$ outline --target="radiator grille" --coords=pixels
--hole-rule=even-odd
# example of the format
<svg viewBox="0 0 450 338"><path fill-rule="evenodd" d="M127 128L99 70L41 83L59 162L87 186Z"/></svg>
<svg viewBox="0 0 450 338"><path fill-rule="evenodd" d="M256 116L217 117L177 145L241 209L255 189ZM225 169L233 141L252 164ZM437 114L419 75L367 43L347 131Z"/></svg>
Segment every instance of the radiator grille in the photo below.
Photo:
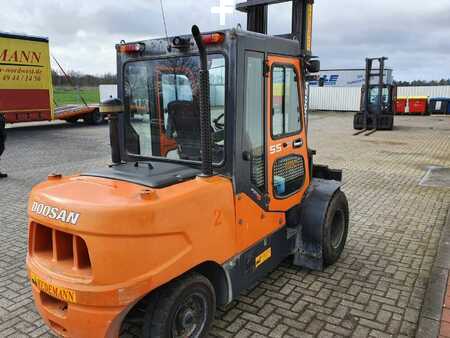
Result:
<svg viewBox="0 0 450 338"><path fill-rule="evenodd" d="M265 160L263 155L259 155L261 156L253 156L252 160L251 169L251 180L252 184L256 186L260 191L264 191L265 189Z"/></svg>
<svg viewBox="0 0 450 338"><path fill-rule="evenodd" d="M30 254L37 262L51 269L72 277L91 278L91 263L86 243L81 237L61 231L33 222L30 226L31 235Z"/></svg>

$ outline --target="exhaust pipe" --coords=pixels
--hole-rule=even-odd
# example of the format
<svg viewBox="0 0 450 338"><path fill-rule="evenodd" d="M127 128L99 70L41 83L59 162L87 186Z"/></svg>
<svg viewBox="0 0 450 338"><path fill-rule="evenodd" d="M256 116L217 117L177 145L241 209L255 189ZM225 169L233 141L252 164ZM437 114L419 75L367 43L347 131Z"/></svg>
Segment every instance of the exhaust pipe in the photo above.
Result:
<svg viewBox="0 0 450 338"><path fill-rule="evenodd" d="M122 163L120 147L120 137L119 114L123 114L124 108L121 100L117 99L111 99L104 101L100 104L100 113L104 114L109 116L109 129L110 135L111 153L112 161L113 165L117 165Z"/></svg>
<svg viewBox="0 0 450 338"><path fill-rule="evenodd" d="M213 175L212 156L211 122L210 101L210 91L207 54L198 26L194 25L192 28L192 34L199 50L200 56L200 70L199 74L200 90L199 100L200 112L201 149L202 158L201 171L202 169L201 177L209 177Z"/></svg>

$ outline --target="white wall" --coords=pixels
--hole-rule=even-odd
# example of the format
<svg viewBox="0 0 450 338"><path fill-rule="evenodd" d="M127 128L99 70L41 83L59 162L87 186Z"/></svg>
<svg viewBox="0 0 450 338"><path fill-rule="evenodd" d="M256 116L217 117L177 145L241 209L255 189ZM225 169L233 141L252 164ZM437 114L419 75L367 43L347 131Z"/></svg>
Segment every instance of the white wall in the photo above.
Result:
<svg viewBox="0 0 450 338"><path fill-rule="evenodd" d="M359 87L310 87L309 108L311 110L321 110L344 111L358 111L360 106L361 88Z"/></svg>
<svg viewBox="0 0 450 338"><path fill-rule="evenodd" d="M409 97L410 96L418 96L439 97L450 97L450 86L419 86L417 87L398 87L397 96L401 97L405 96Z"/></svg>
<svg viewBox="0 0 450 338"><path fill-rule="evenodd" d="M309 106L311 110L322 110L345 111L360 111L360 104L361 88L357 87L315 87L311 86L310 91ZM431 98L434 97L450 97L450 86L425 86L421 87L398 87L397 96L401 97L406 96L427 96Z"/></svg>

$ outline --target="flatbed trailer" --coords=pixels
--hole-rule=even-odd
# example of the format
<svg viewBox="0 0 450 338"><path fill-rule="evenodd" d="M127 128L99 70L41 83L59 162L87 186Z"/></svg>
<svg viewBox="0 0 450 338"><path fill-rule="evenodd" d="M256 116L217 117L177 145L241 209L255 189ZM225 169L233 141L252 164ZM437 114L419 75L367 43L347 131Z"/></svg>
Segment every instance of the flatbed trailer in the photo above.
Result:
<svg viewBox="0 0 450 338"><path fill-rule="evenodd" d="M99 104L72 105L56 107L54 103L50 61L49 42L48 38L44 37L21 35L0 32L0 112L4 113L7 123L65 120L69 122L73 122L82 119L91 124L97 124L103 122L103 117L99 112Z"/></svg>

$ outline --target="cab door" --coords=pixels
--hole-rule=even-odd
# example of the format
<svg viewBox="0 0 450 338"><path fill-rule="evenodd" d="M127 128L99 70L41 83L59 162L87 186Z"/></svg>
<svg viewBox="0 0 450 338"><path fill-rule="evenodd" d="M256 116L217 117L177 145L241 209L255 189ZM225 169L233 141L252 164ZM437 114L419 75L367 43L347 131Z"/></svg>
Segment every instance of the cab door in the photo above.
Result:
<svg viewBox="0 0 450 338"><path fill-rule="evenodd" d="M304 93L300 59L281 56L268 56L267 65L269 72L267 83L266 125L267 183L269 199L268 206L269 211L287 211L295 205L299 204L309 184L309 168L307 152L306 127L304 116Z"/></svg>

